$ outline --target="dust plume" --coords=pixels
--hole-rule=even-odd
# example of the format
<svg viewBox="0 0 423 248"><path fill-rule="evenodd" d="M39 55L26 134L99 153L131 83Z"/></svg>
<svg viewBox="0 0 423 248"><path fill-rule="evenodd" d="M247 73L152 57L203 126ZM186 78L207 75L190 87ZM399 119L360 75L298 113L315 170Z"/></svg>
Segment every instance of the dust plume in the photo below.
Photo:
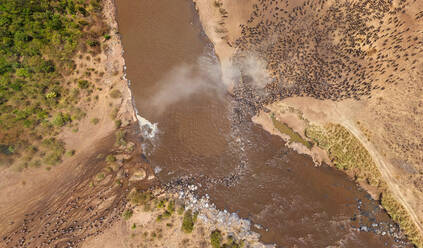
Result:
<svg viewBox="0 0 423 248"><path fill-rule="evenodd" d="M263 88L267 82L268 76L264 63L253 56L249 56L237 61L237 65L226 65L222 68L217 58L209 55L210 56L201 56L194 64L183 64L175 67L164 76L157 84L157 89L149 101L151 106L155 110L157 114L161 114L169 106L183 100L188 99L196 94L211 94L215 97L223 97L230 88L239 80L241 73L252 78L254 88Z"/></svg>

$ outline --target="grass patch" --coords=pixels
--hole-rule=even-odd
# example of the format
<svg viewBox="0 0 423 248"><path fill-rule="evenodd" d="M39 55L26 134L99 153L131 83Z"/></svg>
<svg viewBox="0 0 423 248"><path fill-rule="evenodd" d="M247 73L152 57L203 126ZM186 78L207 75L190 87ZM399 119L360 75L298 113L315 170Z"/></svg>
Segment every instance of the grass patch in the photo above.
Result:
<svg viewBox="0 0 423 248"><path fill-rule="evenodd" d="M142 192L138 190L133 190L128 196L129 201L134 205L144 205L148 203L152 200L153 196L152 196L151 192Z"/></svg>
<svg viewBox="0 0 423 248"><path fill-rule="evenodd" d="M96 179L97 181L101 181L105 178L105 174L102 172L101 172L96 175Z"/></svg>
<svg viewBox="0 0 423 248"><path fill-rule="evenodd" d="M116 130L117 129L119 129L121 127L122 123L122 121L120 120L115 120L114 122Z"/></svg>
<svg viewBox="0 0 423 248"><path fill-rule="evenodd" d="M106 156L105 161L109 164L110 164L116 161L116 157L114 155L110 154Z"/></svg>
<svg viewBox="0 0 423 248"><path fill-rule="evenodd" d="M122 96L121 92L117 89L112 90L109 94L110 96L110 97L114 99L121 98Z"/></svg>
<svg viewBox="0 0 423 248"><path fill-rule="evenodd" d="M386 190L382 193L381 204L383 207L395 222L398 223L401 229L414 244L418 247L423 247L423 238L412 220L410 216L402 205L395 199L391 193Z"/></svg>
<svg viewBox="0 0 423 248"><path fill-rule="evenodd" d="M118 146L126 146L127 143L126 138L126 133L127 135L126 131L122 130L118 130L117 132L116 130L115 137L116 135L116 140L115 145Z"/></svg>
<svg viewBox="0 0 423 248"><path fill-rule="evenodd" d="M216 229L217 230L212 231L211 236L210 234L210 239L212 247L215 248L219 248L221 247L221 243L223 239L223 237L220 231Z"/></svg>
<svg viewBox="0 0 423 248"><path fill-rule="evenodd" d="M129 220L132 216L133 215L133 211L130 209L128 209L124 211L122 215L125 220Z"/></svg>
<svg viewBox="0 0 423 248"><path fill-rule="evenodd" d="M290 138L289 143L294 142L296 142L302 144L308 148L309 149L313 148L312 147L312 144L306 140L301 137L300 135L285 124L279 121L275 118L273 114L271 116L272 121L274 126L280 133L288 135Z"/></svg>
<svg viewBox="0 0 423 248"><path fill-rule="evenodd" d="M369 184L377 187L382 186L381 175L371 156L358 139L345 128L338 124L329 124L324 127L322 127L311 125L306 129L306 136L312 139L320 147L326 150L335 167L341 170L352 172L358 180L365 181Z"/></svg>
<svg viewBox="0 0 423 248"><path fill-rule="evenodd" d="M194 222L192 212L191 210L186 210L184 216L182 226L182 230L186 233L191 233L193 231L194 227Z"/></svg>
<svg viewBox="0 0 423 248"><path fill-rule="evenodd" d="M97 118L93 118L92 120L91 118L91 123L95 125L97 125L99 123L99 119Z"/></svg>

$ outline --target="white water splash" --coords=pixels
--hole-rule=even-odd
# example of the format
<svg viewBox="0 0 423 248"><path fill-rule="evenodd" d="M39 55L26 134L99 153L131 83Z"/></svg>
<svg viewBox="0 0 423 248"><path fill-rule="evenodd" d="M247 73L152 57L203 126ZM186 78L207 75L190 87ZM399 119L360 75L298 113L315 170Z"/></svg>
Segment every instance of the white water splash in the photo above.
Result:
<svg viewBox="0 0 423 248"><path fill-rule="evenodd" d="M162 168L160 166L156 166L154 169L154 172L156 175L162 171Z"/></svg>
<svg viewBox="0 0 423 248"><path fill-rule="evenodd" d="M152 123L138 114L136 114L143 137L151 140L154 139L155 135L159 132L158 131L157 123Z"/></svg>

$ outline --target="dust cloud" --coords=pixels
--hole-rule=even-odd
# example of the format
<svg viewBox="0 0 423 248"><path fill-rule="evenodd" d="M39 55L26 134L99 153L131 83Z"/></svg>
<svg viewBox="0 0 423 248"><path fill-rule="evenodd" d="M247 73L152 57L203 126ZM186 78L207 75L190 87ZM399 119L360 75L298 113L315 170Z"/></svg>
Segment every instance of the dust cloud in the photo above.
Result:
<svg viewBox="0 0 423 248"><path fill-rule="evenodd" d="M205 55L198 58L195 64L182 64L175 67L165 74L161 80L157 82L156 86L158 88L148 101L151 106L156 112L156 114L161 114L167 107L180 101L188 99L196 94L211 94L216 97L223 97L241 77L241 75L250 77L253 88L262 89L270 79L266 70L266 64L262 61L258 60L256 56L247 56L239 59L235 65L226 66L222 68L218 60L215 56Z"/></svg>

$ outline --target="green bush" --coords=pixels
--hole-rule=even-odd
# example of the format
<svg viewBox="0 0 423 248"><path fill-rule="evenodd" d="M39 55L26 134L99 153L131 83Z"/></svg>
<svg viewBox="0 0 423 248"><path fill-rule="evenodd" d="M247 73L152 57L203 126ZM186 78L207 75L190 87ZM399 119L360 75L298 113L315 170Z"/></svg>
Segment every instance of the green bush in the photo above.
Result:
<svg viewBox="0 0 423 248"><path fill-rule="evenodd" d="M79 80L78 83L78 87L82 89L86 89L89 88L90 84L87 80Z"/></svg>
<svg viewBox="0 0 423 248"><path fill-rule="evenodd" d="M121 98L122 96L121 92L117 89L113 89L115 90L110 91L110 93L109 93L111 97L115 99L117 98Z"/></svg>
<svg viewBox="0 0 423 248"><path fill-rule="evenodd" d="M124 216L122 217L126 220L129 220L132 216L133 215L133 211L130 209L128 209L124 211L122 216Z"/></svg>
<svg viewBox="0 0 423 248"><path fill-rule="evenodd" d="M192 212L191 210L186 210L184 216L182 226L182 230L186 233L190 233L192 232L194 227L194 223L193 219Z"/></svg>
<svg viewBox="0 0 423 248"><path fill-rule="evenodd" d="M97 125L99 123L99 119L97 118L93 118L92 120L91 118L91 123L95 125Z"/></svg>
<svg viewBox="0 0 423 248"><path fill-rule="evenodd" d="M115 120L114 124L115 122L115 128L118 129L120 128L122 123L121 120Z"/></svg>
<svg viewBox="0 0 423 248"><path fill-rule="evenodd" d="M114 155L110 154L106 156L105 161L108 163L112 163L116 161L116 157Z"/></svg>
<svg viewBox="0 0 423 248"><path fill-rule="evenodd" d="M219 248L221 247L221 243L223 239L222 235L220 231L216 229L217 230L212 231L211 235L210 236L211 244L213 248Z"/></svg>
<svg viewBox="0 0 423 248"><path fill-rule="evenodd" d="M60 112L56 116L53 120L53 124L59 127L61 127L65 125L69 122L71 121L71 119L69 115L68 114L64 114Z"/></svg>
<svg viewBox="0 0 423 248"><path fill-rule="evenodd" d="M95 47L100 45L100 42L96 40L90 40L86 43L91 47Z"/></svg>
<svg viewBox="0 0 423 248"><path fill-rule="evenodd" d="M116 141L115 145L118 146L126 146L127 143L125 138L126 136L126 131L120 130L119 130L115 133L116 137Z"/></svg>
<svg viewBox="0 0 423 248"><path fill-rule="evenodd" d="M167 206L167 210L170 214L171 213L175 212L175 204L174 200L170 200Z"/></svg>
<svg viewBox="0 0 423 248"><path fill-rule="evenodd" d="M152 198L152 196L150 192L142 192L138 190L133 190L128 196L129 201L133 204L136 205L140 205L147 204Z"/></svg>
<svg viewBox="0 0 423 248"><path fill-rule="evenodd" d="M66 83L62 75L68 75L74 67L73 57L83 38L89 36L92 40L96 40L109 30L103 30L97 34L84 34L83 27L101 23L102 19L92 17L101 17L101 1L96 1L62 0L58 1L46 0L27 1L23 0L0 0L0 7L0 133L5 134L1 136L0 143L14 143L28 136L28 132L46 133L45 124L48 114L57 117L55 121L57 126L63 126L68 120L58 113L63 111L63 104L59 104L56 100L66 99L71 93L64 90ZM9 133L16 129L23 131L11 139ZM28 130L22 129L27 126Z"/></svg>

